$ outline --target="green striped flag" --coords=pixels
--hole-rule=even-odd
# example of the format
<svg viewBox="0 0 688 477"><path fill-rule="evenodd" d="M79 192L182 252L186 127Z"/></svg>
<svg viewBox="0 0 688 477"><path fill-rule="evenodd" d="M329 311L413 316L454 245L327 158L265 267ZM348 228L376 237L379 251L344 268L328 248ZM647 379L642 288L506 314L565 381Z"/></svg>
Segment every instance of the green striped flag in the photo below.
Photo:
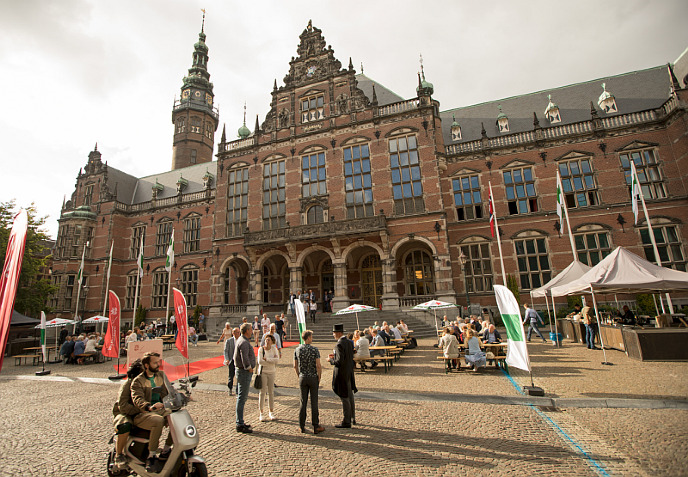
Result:
<svg viewBox="0 0 688 477"><path fill-rule="evenodd" d="M506 363L510 366L516 367L530 372L530 364L523 326L521 319L520 310L519 306L512 292L506 287L499 285L493 285L497 303L503 323L506 327L507 333L507 342L508 346L507 351Z"/></svg>
<svg viewBox="0 0 688 477"><path fill-rule="evenodd" d="M295 298L294 302L294 306L296 314L299 334L300 342L303 343L302 335L306 328L305 312L303 304L299 298Z"/></svg>
<svg viewBox="0 0 688 477"><path fill-rule="evenodd" d="M556 211L559 219L559 223L561 227L561 230L563 230L563 224L562 220L563 216L563 194L561 178L558 170L557 172L557 183L556 185L557 193L556 197L557 201Z"/></svg>
<svg viewBox="0 0 688 477"><path fill-rule="evenodd" d="M43 363L47 363L47 356L46 333L46 316L44 311L41 311L41 324L40 322L41 338L40 336L42 351L43 359Z"/></svg>
<svg viewBox="0 0 688 477"><path fill-rule="evenodd" d="M165 268L168 273L170 273L174 264L174 230L173 228L170 237Z"/></svg>
<svg viewBox="0 0 688 477"><path fill-rule="evenodd" d="M82 254L82 258L78 272L77 277L77 282L79 286L80 287L81 287L83 279L84 262L85 256L85 251L86 247L85 245Z"/></svg>
<svg viewBox="0 0 688 477"><path fill-rule="evenodd" d="M637 224L639 210L638 205L638 196L643 193L640 188L639 183L637 172L634 161L631 161L631 177L632 183L631 187L632 205L632 209L634 216L634 224L638 225Z"/></svg>
<svg viewBox="0 0 688 477"><path fill-rule="evenodd" d="M143 277L144 273L143 264L143 241L141 238L139 254L138 256L137 263L139 275L139 277Z"/></svg>

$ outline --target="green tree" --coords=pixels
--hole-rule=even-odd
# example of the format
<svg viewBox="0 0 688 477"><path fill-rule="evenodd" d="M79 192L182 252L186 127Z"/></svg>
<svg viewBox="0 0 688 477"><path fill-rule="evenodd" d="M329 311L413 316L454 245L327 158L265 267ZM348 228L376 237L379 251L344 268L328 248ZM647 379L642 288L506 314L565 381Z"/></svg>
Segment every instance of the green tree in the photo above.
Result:
<svg viewBox="0 0 688 477"><path fill-rule="evenodd" d="M14 309L24 315L37 317L42 309L48 313L47 300L58 290L48 280L40 277L41 270L46 264L49 258L46 248L46 243L51 240L47 232L43 227L47 217L39 217L35 206L33 202L26 210L28 218L28 227L21 271ZM0 202L0 258L4 266L9 236L12 228L14 217L18 211L15 201Z"/></svg>
<svg viewBox="0 0 688 477"><path fill-rule="evenodd" d="M514 276L509 274L506 278L507 278L506 283L507 288L512 292L517 302L520 304L520 293L518 281Z"/></svg>
<svg viewBox="0 0 688 477"><path fill-rule="evenodd" d="M147 314L148 309L139 304L136 311L135 318L135 327L139 327L140 328L142 323L145 321Z"/></svg>

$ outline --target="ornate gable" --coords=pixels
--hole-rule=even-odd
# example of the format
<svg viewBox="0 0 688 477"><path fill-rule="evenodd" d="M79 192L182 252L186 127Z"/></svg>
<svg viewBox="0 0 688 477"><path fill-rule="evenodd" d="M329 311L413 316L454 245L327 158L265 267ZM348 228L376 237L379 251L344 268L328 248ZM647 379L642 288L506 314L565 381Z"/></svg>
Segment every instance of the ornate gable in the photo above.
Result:
<svg viewBox="0 0 688 477"><path fill-rule="evenodd" d="M522 167L530 166L534 165L534 162L516 159L505 164L498 169L508 169Z"/></svg>
<svg viewBox="0 0 688 477"><path fill-rule="evenodd" d="M467 175L479 174L482 172L481 171L474 169L464 167L464 168L461 169L453 173L450 177L455 177Z"/></svg>
<svg viewBox="0 0 688 477"><path fill-rule="evenodd" d="M308 83L320 81L341 71L341 62L334 57L334 52L331 46L327 45L320 29L312 26L312 22L310 20L307 27L300 36L300 43L297 49L298 56L290 61L290 69L288 74L284 78L285 88L299 87Z"/></svg>

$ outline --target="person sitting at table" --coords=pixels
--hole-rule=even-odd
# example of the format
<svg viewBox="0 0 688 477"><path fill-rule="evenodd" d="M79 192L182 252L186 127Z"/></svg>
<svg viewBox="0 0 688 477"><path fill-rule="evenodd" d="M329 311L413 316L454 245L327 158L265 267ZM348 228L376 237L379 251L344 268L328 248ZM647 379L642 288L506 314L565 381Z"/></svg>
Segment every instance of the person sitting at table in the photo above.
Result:
<svg viewBox="0 0 688 477"><path fill-rule="evenodd" d="M451 331L449 327L445 327L443 331L443 335L440 339L440 345L443 351L443 358L452 358L451 364L448 366L452 369L456 369L458 364L459 352L459 345L458 341L456 337Z"/></svg>
<svg viewBox="0 0 688 477"><path fill-rule="evenodd" d="M361 336L359 331L357 329L354 335L355 339L354 347L355 357L358 358L370 358L371 354L369 348L369 342L365 336ZM362 369L366 369L367 367L364 361L361 361L360 364ZM375 361L371 360L372 362L371 366L374 368L378 365Z"/></svg>
<svg viewBox="0 0 688 477"><path fill-rule="evenodd" d="M370 346L375 347L380 347L385 345L383 338L379 335L379 331L373 327L372 334L372 339L370 342ZM384 356L386 351L382 350L370 350L371 357L378 356Z"/></svg>
<svg viewBox="0 0 688 477"><path fill-rule="evenodd" d="M470 323L477 332L480 332L482 328L482 326L476 315L471 315L470 319Z"/></svg>
<svg viewBox="0 0 688 477"><path fill-rule="evenodd" d="M409 330L408 327L403 320L399 320L398 325L400 328L403 334L408 334Z"/></svg>
<svg viewBox="0 0 688 477"><path fill-rule="evenodd" d="M400 330L396 327L391 327L390 330L395 339L399 341L403 341L403 339Z"/></svg>
<svg viewBox="0 0 688 477"><path fill-rule="evenodd" d="M566 318L572 319L576 321L581 319L581 305L579 304L575 304L574 307L574 311L568 314Z"/></svg>
<svg viewBox="0 0 688 477"><path fill-rule="evenodd" d="M461 330L459 326L451 326L450 328L451 334L455 336L459 344L463 344L463 338Z"/></svg>
<svg viewBox="0 0 688 477"><path fill-rule="evenodd" d="M60 349L60 354L63 360L63 364L72 364L74 360L73 355L74 350L75 346L75 342L74 337L68 336L65 339L65 340Z"/></svg>
<svg viewBox="0 0 688 477"><path fill-rule="evenodd" d="M466 364L470 367L472 367L474 372L477 372L478 368L486 366L486 355L480 348L480 342L476 335L476 333L473 329L469 328L466 334L466 338L467 350L465 356Z"/></svg>
<svg viewBox="0 0 688 477"><path fill-rule="evenodd" d="M96 346L97 343L94 335L90 335L88 338L88 341L85 341L85 348L84 353L88 354L89 353L97 353Z"/></svg>
<svg viewBox="0 0 688 477"><path fill-rule="evenodd" d="M76 338L76 342L75 342L73 355L76 360L76 363L83 364L84 358L77 356L85 352L85 348L84 337L81 335Z"/></svg>
<svg viewBox="0 0 688 477"><path fill-rule="evenodd" d="M623 313L618 313L619 318L614 320L618 323L625 325L636 325L637 323L636 318L634 314L627 305L623 305Z"/></svg>
<svg viewBox="0 0 688 477"><path fill-rule="evenodd" d="M389 327L385 324L378 331L379 336L381 337L384 342L384 346L389 346L390 342Z"/></svg>
<svg viewBox="0 0 688 477"><path fill-rule="evenodd" d="M501 343L501 337L499 332L493 324L490 324L488 327L486 332L483 337L483 343Z"/></svg>

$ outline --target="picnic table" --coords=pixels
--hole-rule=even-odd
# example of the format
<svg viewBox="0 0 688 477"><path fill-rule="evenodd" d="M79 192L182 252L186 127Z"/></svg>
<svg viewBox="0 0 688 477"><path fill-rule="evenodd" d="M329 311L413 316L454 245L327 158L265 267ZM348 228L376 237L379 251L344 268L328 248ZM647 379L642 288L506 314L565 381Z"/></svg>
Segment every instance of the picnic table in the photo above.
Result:
<svg viewBox="0 0 688 477"><path fill-rule="evenodd" d="M160 337L163 341L163 348L167 350L172 349L175 344L175 336L173 335L161 335Z"/></svg>
<svg viewBox="0 0 688 477"><path fill-rule="evenodd" d="M42 346L36 347L30 347L24 348L24 351L33 351L33 353L25 353L29 357L38 356L38 358L33 360L35 365L41 362L42 358L42 352L41 354ZM47 349L47 362L50 362L50 350L56 350L59 348L56 346L48 346Z"/></svg>
<svg viewBox="0 0 688 477"><path fill-rule="evenodd" d="M481 343L479 347L486 352L486 360L494 362L495 368L502 367L506 369L506 357L505 352L508 346L505 342L500 343ZM440 347L439 351L440 355L437 359L444 360L445 364L445 372L448 373L451 368L451 361L457 359L458 363L457 370L461 370L460 359L465 356L465 351L468 346L464 343L459 343L459 358L445 358L443 354L443 351Z"/></svg>

